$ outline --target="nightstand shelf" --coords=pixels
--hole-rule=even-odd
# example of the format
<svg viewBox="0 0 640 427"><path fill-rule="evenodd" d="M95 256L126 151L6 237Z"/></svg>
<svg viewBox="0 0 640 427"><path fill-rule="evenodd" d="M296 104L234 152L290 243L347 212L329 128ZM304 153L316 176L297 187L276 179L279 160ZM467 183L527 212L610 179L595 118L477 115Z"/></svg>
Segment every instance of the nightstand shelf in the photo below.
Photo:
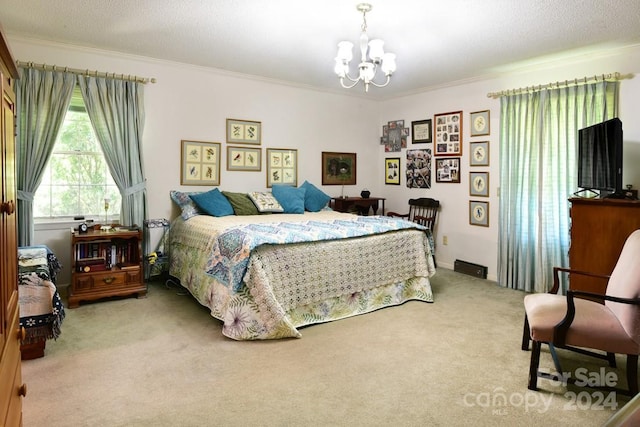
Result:
<svg viewBox="0 0 640 427"><path fill-rule="evenodd" d="M90 229L87 233L72 232L72 250L71 254L72 266L72 275L68 298L68 308L77 308L81 301L88 301L117 296L135 295L139 298L146 296L147 288L143 280L142 251L142 232L138 230L120 230L106 231Z"/></svg>

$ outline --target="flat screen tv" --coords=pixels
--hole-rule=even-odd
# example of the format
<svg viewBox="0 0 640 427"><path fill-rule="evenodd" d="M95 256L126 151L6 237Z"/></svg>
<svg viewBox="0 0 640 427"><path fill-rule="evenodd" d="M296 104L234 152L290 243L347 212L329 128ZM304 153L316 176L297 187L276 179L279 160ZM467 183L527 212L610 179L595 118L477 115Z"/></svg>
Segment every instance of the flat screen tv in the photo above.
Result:
<svg viewBox="0 0 640 427"><path fill-rule="evenodd" d="M587 191L598 193L601 197L624 198L622 186L622 162L623 140L622 122L617 117L579 130L578 137L578 151L577 155L578 169L578 187L582 190L575 194Z"/></svg>

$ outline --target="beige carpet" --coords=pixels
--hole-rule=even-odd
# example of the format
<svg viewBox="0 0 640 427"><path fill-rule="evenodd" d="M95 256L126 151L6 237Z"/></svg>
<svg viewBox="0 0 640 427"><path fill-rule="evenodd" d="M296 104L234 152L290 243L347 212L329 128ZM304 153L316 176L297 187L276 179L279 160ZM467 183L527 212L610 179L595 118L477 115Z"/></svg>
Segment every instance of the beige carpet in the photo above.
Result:
<svg viewBox="0 0 640 427"><path fill-rule="evenodd" d="M301 339L261 342L234 342L222 336L220 324L190 296L179 296L176 289L153 283L145 300L132 298L88 304L68 311L59 340L48 342L45 358L23 362L23 380L29 387L23 406L25 427L46 426L477 426L554 425L599 426L614 413L610 408L598 409L592 391L583 396L579 406L564 394L568 389L541 379L542 392L533 393L526 389L529 353L520 350L523 313L521 292L500 288L495 283L440 269L432 280L435 303L412 302L349 319L303 328ZM580 359L571 353L561 352L567 368ZM541 366L551 366L550 355L544 349ZM618 395L617 402L622 406L628 399ZM614 371L624 379L624 370ZM599 365L587 365L596 372Z"/></svg>

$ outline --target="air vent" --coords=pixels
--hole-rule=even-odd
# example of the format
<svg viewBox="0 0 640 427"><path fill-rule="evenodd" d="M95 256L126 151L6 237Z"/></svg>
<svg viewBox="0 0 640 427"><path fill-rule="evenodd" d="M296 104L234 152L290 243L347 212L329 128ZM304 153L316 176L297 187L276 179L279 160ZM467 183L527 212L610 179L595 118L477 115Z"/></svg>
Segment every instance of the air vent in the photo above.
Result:
<svg viewBox="0 0 640 427"><path fill-rule="evenodd" d="M475 277L483 279L487 279L487 268L488 267L460 260L456 260L454 264L454 271L469 275Z"/></svg>

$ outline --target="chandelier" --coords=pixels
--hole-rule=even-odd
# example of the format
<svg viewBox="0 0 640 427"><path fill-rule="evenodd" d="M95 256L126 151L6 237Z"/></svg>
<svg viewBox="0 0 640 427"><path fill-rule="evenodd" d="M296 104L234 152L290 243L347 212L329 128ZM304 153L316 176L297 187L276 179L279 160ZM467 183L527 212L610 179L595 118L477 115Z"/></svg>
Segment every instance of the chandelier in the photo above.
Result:
<svg viewBox="0 0 640 427"><path fill-rule="evenodd" d="M361 3L357 5L357 10L363 13L363 22L361 28L361 33L359 41L361 54L361 61L358 66L359 74L357 78L354 78L349 75L349 64L353 57L353 43L346 41L338 42L338 52L335 61L335 71L340 80L341 86L348 89L356 86L361 80L364 84L367 93L370 84L379 87L383 87L389 84L391 76L396 69L395 54L391 53L384 53L383 47L384 43L380 38L369 41L367 33L366 13L372 10L372 6L367 3ZM379 66L386 79L385 83L377 83L373 81ZM369 59L367 61L367 50Z"/></svg>

